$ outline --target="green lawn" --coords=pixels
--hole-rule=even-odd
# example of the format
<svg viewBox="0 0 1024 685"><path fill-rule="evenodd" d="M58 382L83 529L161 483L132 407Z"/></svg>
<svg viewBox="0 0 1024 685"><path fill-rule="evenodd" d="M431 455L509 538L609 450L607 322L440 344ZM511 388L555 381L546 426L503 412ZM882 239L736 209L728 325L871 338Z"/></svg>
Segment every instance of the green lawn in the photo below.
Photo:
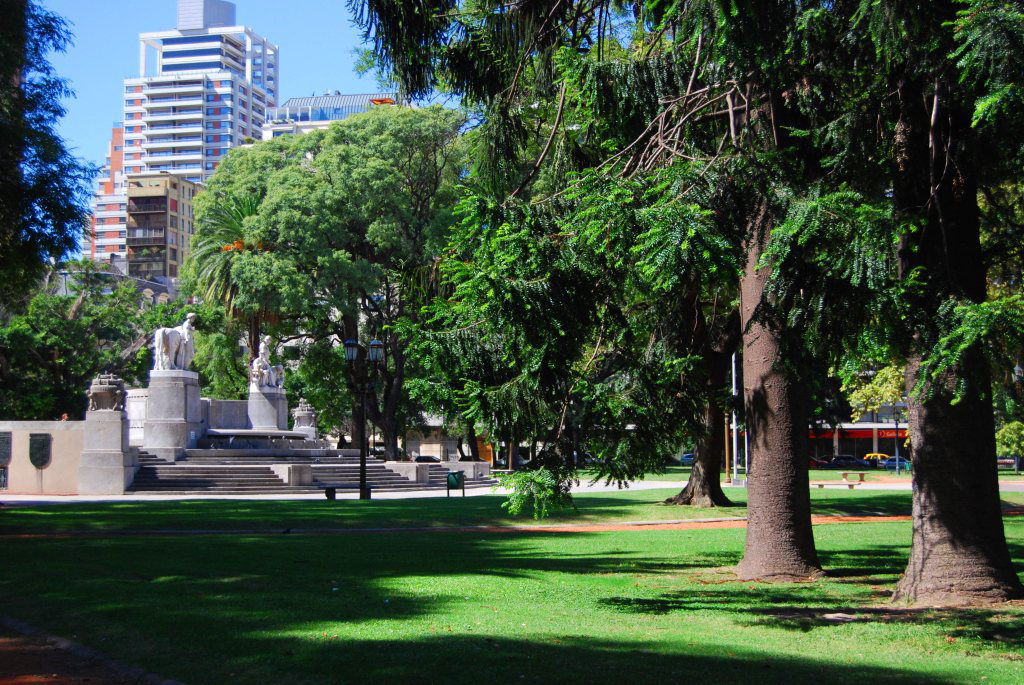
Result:
<svg viewBox="0 0 1024 685"><path fill-rule="evenodd" d="M113 657L195 685L206 683L487 682L645 683L650 682L779 683L1017 683L1024 682L1024 610L902 611L887 604L887 594L904 564L910 530L907 523L820 525L815 531L819 552L832 577L812 584L735 583L720 567L734 564L741 554L744 530L638 531L607 533L433 533L406 531L329 535L235 534L4 540L3 613L94 647ZM268 521L398 525L452 516L459 506L498 522L497 498L358 502L210 502L72 506L0 511L7 533L52 525L56 529L81 528L88 517L96 527L262 528ZM618 505L633 515L656 510L649 502L665 492L580 497L582 516L603 517ZM814 500L817 510L900 505L902 493L830 493ZM1017 568L1024 570L1024 520L1006 519Z"/></svg>

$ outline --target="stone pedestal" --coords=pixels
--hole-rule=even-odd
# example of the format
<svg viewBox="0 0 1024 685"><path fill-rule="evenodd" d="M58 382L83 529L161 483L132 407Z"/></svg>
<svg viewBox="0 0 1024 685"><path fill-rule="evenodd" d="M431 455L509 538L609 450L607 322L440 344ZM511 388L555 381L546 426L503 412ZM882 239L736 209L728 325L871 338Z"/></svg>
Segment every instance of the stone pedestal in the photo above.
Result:
<svg viewBox="0 0 1024 685"><path fill-rule="evenodd" d="M263 430L287 430L288 409L286 391L280 387L257 387L251 383L249 387L248 414L252 429Z"/></svg>
<svg viewBox="0 0 1024 685"><path fill-rule="evenodd" d="M78 495L110 495L123 494L132 481L137 467L134 456L134 450L129 449L129 422L124 412L118 409L105 409L86 412L83 439L83 448L79 462Z"/></svg>
<svg viewBox="0 0 1024 685"><path fill-rule="evenodd" d="M143 449L156 456L170 460L175 460L183 456L185 448L193 448L204 433L198 373L185 370L154 370L150 372L143 443Z"/></svg>
<svg viewBox="0 0 1024 685"><path fill-rule="evenodd" d="M302 433L306 436L306 440L315 440L318 438L316 421L317 417L315 411L303 398L293 411L293 424L292 431Z"/></svg>

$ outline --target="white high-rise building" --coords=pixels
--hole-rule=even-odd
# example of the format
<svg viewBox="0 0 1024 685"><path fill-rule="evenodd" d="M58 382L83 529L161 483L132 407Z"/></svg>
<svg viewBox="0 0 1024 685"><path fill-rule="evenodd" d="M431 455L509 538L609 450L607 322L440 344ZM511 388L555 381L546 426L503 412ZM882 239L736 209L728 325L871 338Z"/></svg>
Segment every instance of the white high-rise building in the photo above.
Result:
<svg viewBox="0 0 1024 685"><path fill-rule="evenodd" d="M178 0L178 26L176 30L140 34L139 77L124 80L125 169L127 174L166 171L183 176L192 181L202 181L211 174L227 150L248 138L259 139L267 108L276 106L279 89L279 48L245 26L235 25L235 9L232 3L221 0Z"/></svg>
<svg viewBox="0 0 1024 685"><path fill-rule="evenodd" d="M268 106L276 107L279 91L279 48L249 28L236 24L234 4L223 0L178 0L177 29L139 35L139 75L124 80L123 153L123 183L129 186L132 175L165 172L199 184L211 175L229 149L248 140L260 140ZM83 253L107 260L113 255L131 259L132 228L126 214L104 220L126 230L126 238L116 245L109 243L114 231L104 231L104 244L101 251L95 237L83 242ZM180 228L179 245L187 245L194 228L191 217L187 217ZM106 209L116 203L96 201Z"/></svg>

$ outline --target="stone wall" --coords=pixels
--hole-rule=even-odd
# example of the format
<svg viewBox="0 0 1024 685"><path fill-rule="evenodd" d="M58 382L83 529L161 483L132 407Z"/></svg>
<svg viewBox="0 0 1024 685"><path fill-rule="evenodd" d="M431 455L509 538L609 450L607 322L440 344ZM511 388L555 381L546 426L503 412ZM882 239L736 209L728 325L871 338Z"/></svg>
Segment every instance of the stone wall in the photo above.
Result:
<svg viewBox="0 0 1024 685"><path fill-rule="evenodd" d="M203 398L203 402L208 405L208 427L212 429L247 429L252 427L248 415L248 402L244 400L224 400Z"/></svg>
<svg viewBox="0 0 1024 685"><path fill-rule="evenodd" d="M0 421L0 433L11 433L11 460L7 467L7 488L3 494L42 494L53 495L76 494L78 489L80 458L83 447L85 421ZM50 463L43 468L37 468L29 460L29 438L31 434L48 435L50 440Z"/></svg>
<svg viewBox="0 0 1024 685"><path fill-rule="evenodd" d="M148 388L133 388L127 390L126 411L129 421L129 444L136 447L143 445L144 427L146 416L146 404L148 396Z"/></svg>

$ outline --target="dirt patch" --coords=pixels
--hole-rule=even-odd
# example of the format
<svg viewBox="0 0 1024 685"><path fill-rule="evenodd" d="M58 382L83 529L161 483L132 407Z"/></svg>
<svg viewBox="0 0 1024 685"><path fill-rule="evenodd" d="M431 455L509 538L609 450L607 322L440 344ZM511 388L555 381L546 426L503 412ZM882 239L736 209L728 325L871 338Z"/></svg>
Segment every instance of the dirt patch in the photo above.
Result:
<svg viewBox="0 0 1024 685"><path fill-rule="evenodd" d="M142 682L139 678L130 677L114 672L105 664L96 659L77 656L70 651L56 646L43 637L27 637L15 634L5 628L0 628L0 685L24 685L42 683L48 684L131 685Z"/></svg>

